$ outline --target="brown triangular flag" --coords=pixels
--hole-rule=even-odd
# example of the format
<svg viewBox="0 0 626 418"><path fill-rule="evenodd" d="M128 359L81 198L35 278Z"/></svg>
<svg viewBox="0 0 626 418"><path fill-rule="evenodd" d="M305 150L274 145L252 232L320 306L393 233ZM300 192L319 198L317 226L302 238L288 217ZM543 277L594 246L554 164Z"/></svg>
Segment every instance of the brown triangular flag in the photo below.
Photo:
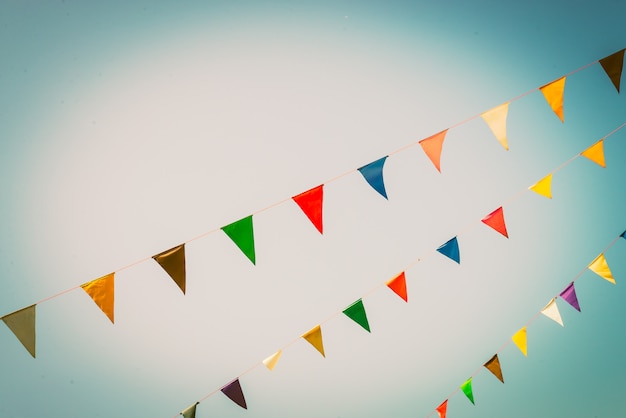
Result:
<svg viewBox="0 0 626 418"><path fill-rule="evenodd" d="M225 395L242 408L247 409L247 405L244 396L239 380L240 379L236 379L220 389Z"/></svg>
<svg viewBox="0 0 626 418"><path fill-rule="evenodd" d="M152 257L170 276L183 292L185 294L186 284L185 255L185 243L163 252Z"/></svg>
<svg viewBox="0 0 626 418"><path fill-rule="evenodd" d="M107 275L82 285L81 286L85 291L108 317L113 324L114 322L114 277L115 273L111 273Z"/></svg>
<svg viewBox="0 0 626 418"><path fill-rule="evenodd" d="M32 356L34 359L36 356L36 334L35 330L36 316L36 305L32 305L4 316L2 319Z"/></svg>
<svg viewBox="0 0 626 418"><path fill-rule="evenodd" d="M503 383L504 383L503 377L499 360L499 359L496 353L489 361L484 364L485 369L486 368Z"/></svg>
<svg viewBox="0 0 626 418"><path fill-rule="evenodd" d="M602 67L619 93L620 91L620 83L623 66L625 48L619 51L600 60L599 61Z"/></svg>

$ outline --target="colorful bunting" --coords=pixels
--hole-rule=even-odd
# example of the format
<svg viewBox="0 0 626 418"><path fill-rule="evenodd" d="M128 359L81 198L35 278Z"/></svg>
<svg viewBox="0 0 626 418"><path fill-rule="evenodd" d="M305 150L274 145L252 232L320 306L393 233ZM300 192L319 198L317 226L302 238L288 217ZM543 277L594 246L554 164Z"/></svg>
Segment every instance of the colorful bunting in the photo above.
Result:
<svg viewBox="0 0 626 418"><path fill-rule="evenodd" d="M580 155L585 157L604 168L606 167L603 146L604 139L601 139L593 145L581 153Z"/></svg>
<svg viewBox="0 0 626 418"><path fill-rule="evenodd" d="M306 340L325 358L325 354L323 345L322 334L320 325L319 324L301 336Z"/></svg>
<svg viewBox="0 0 626 418"><path fill-rule="evenodd" d="M565 75L559 79L541 87L539 87L549 105L562 122L564 122L563 111L563 96L566 79Z"/></svg>
<svg viewBox="0 0 626 418"><path fill-rule="evenodd" d="M35 326L36 320L36 305L31 305L31 306L24 308L2 317L2 319L5 323L31 355L34 359L36 356L36 330Z"/></svg>
<svg viewBox="0 0 626 418"><path fill-rule="evenodd" d="M552 197L551 191L552 173L551 173L533 185L529 187L529 190L533 191L538 194L551 199Z"/></svg>
<svg viewBox="0 0 626 418"><path fill-rule="evenodd" d="M441 172L440 165L440 159L442 150L443 142L447 132L447 128L446 130L427 138L420 141L419 142L427 156L432 162L435 166L439 172Z"/></svg>
<svg viewBox="0 0 626 418"><path fill-rule="evenodd" d="M575 291L574 282L571 282L560 294L561 297L573 307L580 312L581 311L579 303L577 299L576 293Z"/></svg>
<svg viewBox="0 0 626 418"><path fill-rule="evenodd" d="M481 221L503 235L508 239L508 234L505 223L503 212L503 208L499 206L499 208L492 212L488 215L484 217Z"/></svg>
<svg viewBox="0 0 626 418"><path fill-rule="evenodd" d="M517 333L513 335L512 340L522 353L526 356L527 356L527 333L526 326L522 327Z"/></svg>
<svg viewBox="0 0 626 418"><path fill-rule="evenodd" d="M100 278L84 284L80 286L93 300L102 311L109 318L112 323L114 323L114 277L115 273L111 273Z"/></svg>
<svg viewBox="0 0 626 418"><path fill-rule="evenodd" d="M255 265L255 251L252 214L235 222L221 228L226 234L239 248L248 258Z"/></svg>
<svg viewBox="0 0 626 418"><path fill-rule="evenodd" d="M484 364L485 369L486 368L503 383L504 383L503 377L500 364L499 359L497 354L493 354L495 355L488 361Z"/></svg>
<svg viewBox="0 0 626 418"><path fill-rule="evenodd" d="M235 379L235 380L225 386L221 388L221 392L223 393L234 402L242 408L247 409L247 407L243 392L240 384L239 379Z"/></svg>
<svg viewBox="0 0 626 418"><path fill-rule="evenodd" d="M506 120L508 111L509 103L507 102L481 114L481 116L488 125L496 138L504 148L505 150L509 150L506 132Z"/></svg>
<svg viewBox="0 0 626 418"><path fill-rule="evenodd" d="M263 363L270 371L274 369L280 358L282 354L282 350L279 350L273 354L265 359L264 358Z"/></svg>
<svg viewBox="0 0 626 418"><path fill-rule="evenodd" d="M380 194L386 199L388 199L385 188L383 177L383 167L386 160L387 156L384 157L366 165L358 169L368 183Z"/></svg>
<svg viewBox="0 0 626 418"><path fill-rule="evenodd" d="M551 300L541 311L542 314L551 319L562 326L564 326L558 307L556 303L556 297L551 299Z"/></svg>
<svg viewBox="0 0 626 418"><path fill-rule="evenodd" d="M620 91L620 83L623 66L625 48L619 51L600 60L599 61L602 67L619 93Z"/></svg>
<svg viewBox="0 0 626 418"><path fill-rule="evenodd" d="M460 253L457 238L455 237L445 243L437 249L437 251L451 259L459 264L460 264Z"/></svg>
<svg viewBox="0 0 626 418"><path fill-rule="evenodd" d="M408 296L407 292L406 283L405 273L403 272L394 278L388 281L386 285L406 302L408 302Z"/></svg>
<svg viewBox="0 0 626 418"><path fill-rule="evenodd" d="M362 299L358 299L358 300L345 309L343 313L366 330L369 332L371 332Z"/></svg>
<svg viewBox="0 0 626 418"><path fill-rule="evenodd" d="M197 402L195 403L184 410L179 414L183 416L183 418L195 418L196 412L196 408L198 404L198 402Z"/></svg>
<svg viewBox="0 0 626 418"><path fill-rule="evenodd" d="M607 262L605 257L603 253L599 254L594 260L588 267L588 269L595 273L606 280L616 285L616 282L610 270ZM619 236L625 237L626 231Z"/></svg>
<svg viewBox="0 0 626 418"><path fill-rule="evenodd" d="M448 400L445 400L443 403L438 406L436 410L438 413L440 418L446 418Z"/></svg>
<svg viewBox="0 0 626 418"><path fill-rule="evenodd" d="M460 388L467 397L472 403L473 404L475 404L473 396L472 387L472 379L471 377L461 385Z"/></svg>
<svg viewBox="0 0 626 418"><path fill-rule="evenodd" d="M184 295L186 288L185 247L186 245L182 244L163 252L152 257L168 274L179 287Z"/></svg>
<svg viewBox="0 0 626 418"><path fill-rule="evenodd" d="M314 188L304 192L296 196L292 197L294 201L301 209L321 234L323 232L323 223L322 219L323 207L323 184Z"/></svg>

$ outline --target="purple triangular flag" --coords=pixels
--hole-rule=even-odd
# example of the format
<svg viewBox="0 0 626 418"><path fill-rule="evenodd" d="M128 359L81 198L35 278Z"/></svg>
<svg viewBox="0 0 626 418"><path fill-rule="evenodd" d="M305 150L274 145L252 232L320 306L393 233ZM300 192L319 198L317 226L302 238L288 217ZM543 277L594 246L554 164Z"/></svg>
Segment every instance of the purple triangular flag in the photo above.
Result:
<svg viewBox="0 0 626 418"><path fill-rule="evenodd" d="M573 307L580 312L581 311L574 287L574 282L571 282L560 294L560 296Z"/></svg>
<svg viewBox="0 0 626 418"><path fill-rule="evenodd" d="M247 409L247 407L243 392L238 378L221 388L222 393L223 393L234 402L244 409Z"/></svg>

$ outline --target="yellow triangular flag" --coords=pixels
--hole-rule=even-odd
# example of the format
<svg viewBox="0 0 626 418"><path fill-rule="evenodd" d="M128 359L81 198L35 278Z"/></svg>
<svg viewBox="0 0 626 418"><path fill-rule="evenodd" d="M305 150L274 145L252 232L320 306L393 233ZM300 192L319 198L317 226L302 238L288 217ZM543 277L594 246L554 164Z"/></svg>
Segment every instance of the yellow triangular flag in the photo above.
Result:
<svg viewBox="0 0 626 418"><path fill-rule="evenodd" d="M588 269L599 275L601 277L614 284L616 284L615 280L612 275L607 262L603 253L601 253L588 267Z"/></svg>
<svg viewBox="0 0 626 418"><path fill-rule="evenodd" d="M325 356L323 344L321 329L320 325L317 325L309 331L301 336L306 340L321 353L324 358Z"/></svg>
<svg viewBox="0 0 626 418"><path fill-rule="evenodd" d="M197 402L192 405L188 407L179 414L183 416L183 418L195 418L196 414L196 408L199 403L200 402Z"/></svg>
<svg viewBox="0 0 626 418"><path fill-rule="evenodd" d="M36 334L35 330L36 314L36 305L32 305L4 316L1 318L18 339L34 358L36 357Z"/></svg>
<svg viewBox="0 0 626 418"><path fill-rule="evenodd" d="M556 303L556 298L555 296L541 311L542 314L556 322L562 326L564 326L558 307Z"/></svg>
<svg viewBox="0 0 626 418"><path fill-rule="evenodd" d="M515 344L526 357L527 355L527 331L525 326L519 330L514 336L513 334L512 340Z"/></svg>
<svg viewBox="0 0 626 418"><path fill-rule="evenodd" d="M604 139L601 139L593 145L584 151L580 154L604 168L606 167L603 148L603 143Z"/></svg>
<svg viewBox="0 0 626 418"><path fill-rule="evenodd" d="M282 354L282 350L278 350L278 351L270 356L263 360L263 364L270 370L273 370Z"/></svg>
<svg viewBox="0 0 626 418"><path fill-rule="evenodd" d="M170 276L183 292L185 294L186 284L185 251L185 246L182 244L180 245L158 254L152 257Z"/></svg>
<svg viewBox="0 0 626 418"><path fill-rule="evenodd" d="M115 273L111 273L107 275L82 285L81 286L85 291L108 317L113 324L114 322L114 277Z"/></svg>
<svg viewBox="0 0 626 418"><path fill-rule="evenodd" d="M563 112L563 96L566 78L565 76L561 78L541 87L540 88L546 100L552 109L562 122L564 121Z"/></svg>
<svg viewBox="0 0 626 418"><path fill-rule="evenodd" d="M552 173L551 173L533 185L529 187L529 190L533 191L538 194L551 199L552 197L551 193L551 189Z"/></svg>
<svg viewBox="0 0 626 418"><path fill-rule="evenodd" d="M506 132L506 121L509 103L508 102L483 113L481 116L488 125L498 141L507 150L509 150Z"/></svg>

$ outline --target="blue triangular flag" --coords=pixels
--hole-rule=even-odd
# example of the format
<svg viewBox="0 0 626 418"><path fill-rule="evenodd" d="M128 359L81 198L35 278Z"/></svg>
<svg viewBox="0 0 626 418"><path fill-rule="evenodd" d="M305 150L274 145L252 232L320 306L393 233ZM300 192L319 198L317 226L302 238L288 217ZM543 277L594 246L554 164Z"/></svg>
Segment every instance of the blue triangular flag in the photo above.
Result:
<svg viewBox="0 0 626 418"><path fill-rule="evenodd" d="M626 239L626 230L620 235L621 237Z"/></svg>
<svg viewBox="0 0 626 418"><path fill-rule="evenodd" d="M454 237L438 248L437 251L451 259L460 264L460 253L457 239L458 238Z"/></svg>
<svg viewBox="0 0 626 418"><path fill-rule="evenodd" d="M361 173L367 182L379 193L386 199L388 199L385 188L383 178L383 167L387 157L386 155L385 157L381 158L358 169Z"/></svg>

